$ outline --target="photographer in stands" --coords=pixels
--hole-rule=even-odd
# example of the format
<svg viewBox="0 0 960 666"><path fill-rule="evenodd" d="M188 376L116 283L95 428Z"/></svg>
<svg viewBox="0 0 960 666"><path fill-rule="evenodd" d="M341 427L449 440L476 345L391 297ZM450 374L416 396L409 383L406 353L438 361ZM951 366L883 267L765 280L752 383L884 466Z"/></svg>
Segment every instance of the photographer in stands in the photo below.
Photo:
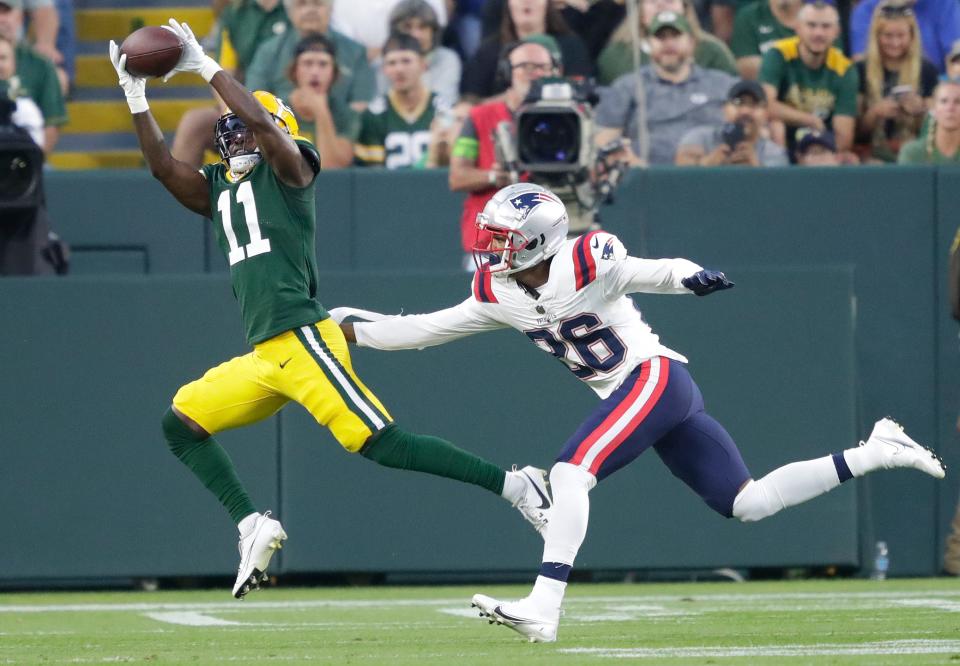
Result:
<svg viewBox="0 0 960 666"><path fill-rule="evenodd" d="M731 86L723 111L724 123L717 125L705 125L692 129L681 138L676 158L676 164L682 166L698 165L703 166L738 165L745 166L787 166L789 162L785 149L769 139L769 130L766 95L761 85L754 81L742 80Z"/></svg>

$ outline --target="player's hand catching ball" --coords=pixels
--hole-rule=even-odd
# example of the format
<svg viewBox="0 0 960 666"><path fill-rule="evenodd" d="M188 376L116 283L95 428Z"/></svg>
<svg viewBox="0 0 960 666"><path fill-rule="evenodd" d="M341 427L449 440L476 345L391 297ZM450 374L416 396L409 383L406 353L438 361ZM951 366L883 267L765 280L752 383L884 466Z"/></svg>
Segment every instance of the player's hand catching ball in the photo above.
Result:
<svg viewBox="0 0 960 666"><path fill-rule="evenodd" d="M124 91L131 113L137 113L144 112L149 108L145 96L145 87L146 79L132 75L126 69L126 54L121 54L120 48L112 39L109 44L109 55L111 62L117 73L120 86Z"/></svg>
<svg viewBox="0 0 960 666"><path fill-rule="evenodd" d="M183 44L183 51L180 59L175 68L162 77L163 82L167 81L178 72L196 73L202 76L208 83L217 72L223 69L216 61L205 54L201 46L187 23L179 23L176 19L170 18L169 25L163 27L176 35Z"/></svg>
<svg viewBox="0 0 960 666"><path fill-rule="evenodd" d="M698 296L704 296L715 291L732 288L735 284L728 279L723 272L705 269L700 271L689 277L681 279L681 282L684 287L692 291Z"/></svg>

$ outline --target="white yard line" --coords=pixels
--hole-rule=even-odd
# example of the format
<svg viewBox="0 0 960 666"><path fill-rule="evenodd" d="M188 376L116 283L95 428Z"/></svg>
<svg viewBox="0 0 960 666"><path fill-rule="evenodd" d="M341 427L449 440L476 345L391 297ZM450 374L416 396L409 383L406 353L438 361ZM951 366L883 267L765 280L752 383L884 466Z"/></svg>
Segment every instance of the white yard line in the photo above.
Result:
<svg viewBox="0 0 960 666"><path fill-rule="evenodd" d="M256 609L289 609L334 608L343 609L381 607L425 607L452 606L470 602L467 594L463 597L436 599L313 600L173 603L86 603L64 604L12 604L0 605L0 613L87 612L221 611L240 611ZM960 589L933 593L929 591L886 591L866 592L723 594L637 595L613 596L569 596L566 602L571 605L590 604L608 604L618 607L631 604L643 607L672 603L701 604L714 602L733 603L748 603L752 606L787 601L807 601L824 603L835 609L837 602L886 601L902 603L913 598L927 606L931 600L947 604L960 602Z"/></svg>
<svg viewBox="0 0 960 666"><path fill-rule="evenodd" d="M715 646L659 648L565 648L557 651L564 654L590 656L601 658L628 659L687 658L807 657L814 656L910 655L954 653L960 651L960 640L900 640L879 642L800 645L734 646Z"/></svg>

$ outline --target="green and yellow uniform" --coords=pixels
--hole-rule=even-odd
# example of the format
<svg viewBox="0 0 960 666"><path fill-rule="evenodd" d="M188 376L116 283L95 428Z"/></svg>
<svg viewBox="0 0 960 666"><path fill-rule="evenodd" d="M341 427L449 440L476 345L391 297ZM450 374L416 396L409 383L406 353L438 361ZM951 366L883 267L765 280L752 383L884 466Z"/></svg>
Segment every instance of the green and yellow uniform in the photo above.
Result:
<svg viewBox="0 0 960 666"><path fill-rule="evenodd" d="M367 439L393 422L389 414L353 371L347 344L340 329L317 299L317 268L315 256L315 181L302 188L284 184L266 161L261 161L247 174L235 180L223 163L205 165L201 171L209 183L212 220L216 238L230 265L232 287L240 306L247 340L254 351L224 363L177 391L173 405L211 434L268 418L292 399L300 403L350 451L358 451ZM301 151L319 172L320 159L312 143L296 138Z"/></svg>
<svg viewBox="0 0 960 666"><path fill-rule="evenodd" d="M263 10L259 2L252 0L243 0L226 5L221 15L220 21L222 28L219 48L218 61L223 67L243 73L251 62L258 46L269 39L286 31L292 29L284 7L284 2L280 2L269 12Z"/></svg>
<svg viewBox="0 0 960 666"><path fill-rule="evenodd" d="M960 165L960 150L952 155L945 155L938 150L935 145L928 146L929 137L921 137L907 143L901 148L897 160L899 164L921 164Z"/></svg>
<svg viewBox="0 0 960 666"><path fill-rule="evenodd" d="M817 115L830 129L832 118L836 115L857 117L857 105L858 75L851 61L836 47L830 47L823 65L815 70L804 65L799 53L799 36L776 41L763 57L759 80L777 89L777 100L795 109ZM792 152L797 128L788 126L788 146Z"/></svg>
<svg viewBox="0 0 960 666"><path fill-rule="evenodd" d="M414 167L427 151L430 141L430 126L437 112L443 110L443 103L437 95L431 92L418 107L407 114L400 112L393 90L385 96L375 99L362 114L360 133L355 146L355 157L358 164L366 166L385 166L390 169Z"/></svg>

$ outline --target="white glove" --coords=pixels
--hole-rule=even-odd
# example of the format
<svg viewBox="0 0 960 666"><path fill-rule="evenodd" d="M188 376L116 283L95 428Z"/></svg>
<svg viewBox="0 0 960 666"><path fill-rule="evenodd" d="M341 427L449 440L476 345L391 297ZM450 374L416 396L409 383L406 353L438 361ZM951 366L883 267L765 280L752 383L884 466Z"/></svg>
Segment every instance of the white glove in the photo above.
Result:
<svg viewBox="0 0 960 666"><path fill-rule="evenodd" d="M187 23L178 23L176 19L170 18L168 26L160 26L175 34L180 40L183 45L183 51L177 66L161 79L165 82L178 72L190 72L200 74L208 84L215 74L223 69L213 58L206 55Z"/></svg>
<svg viewBox="0 0 960 666"><path fill-rule="evenodd" d="M119 47L112 39L109 44L109 57L117 73L120 85L124 92L131 113L139 113L149 110L145 95L145 78L133 76L125 68L127 57L125 53L121 55Z"/></svg>

